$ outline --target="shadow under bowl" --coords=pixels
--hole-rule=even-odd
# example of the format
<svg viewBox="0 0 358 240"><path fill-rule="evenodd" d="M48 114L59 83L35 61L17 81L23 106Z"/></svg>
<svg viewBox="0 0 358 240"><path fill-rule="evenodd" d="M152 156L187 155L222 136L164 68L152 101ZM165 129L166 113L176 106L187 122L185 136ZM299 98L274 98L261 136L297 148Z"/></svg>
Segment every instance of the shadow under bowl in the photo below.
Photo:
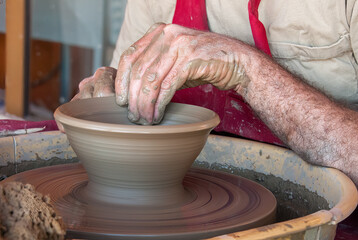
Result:
<svg viewBox="0 0 358 240"><path fill-rule="evenodd" d="M192 196L183 188L182 181L185 175L203 148L210 132L220 121L218 115L209 109L186 104L172 103L168 105L164 119L159 125L147 126L137 125L130 122L127 117L127 108L116 105L114 97L106 97L78 100L61 105L55 112L54 116L57 122L63 125L70 144L86 170L89 180L85 193L87 198L97 201L118 204L142 206L164 206L181 205L192 200Z"/></svg>

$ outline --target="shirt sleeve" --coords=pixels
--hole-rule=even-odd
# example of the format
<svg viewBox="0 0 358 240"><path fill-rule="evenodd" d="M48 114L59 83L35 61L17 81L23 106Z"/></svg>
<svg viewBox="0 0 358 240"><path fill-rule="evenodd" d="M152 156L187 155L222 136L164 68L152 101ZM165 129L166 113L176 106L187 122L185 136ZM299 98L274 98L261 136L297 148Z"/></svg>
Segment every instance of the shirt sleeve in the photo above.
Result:
<svg viewBox="0 0 358 240"><path fill-rule="evenodd" d="M352 6L352 13L350 19L348 19L348 21L350 25L350 30L351 44L353 51L354 57L357 64L358 62L358 1L353 1Z"/></svg>
<svg viewBox="0 0 358 240"><path fill-rule="evenodd" d="M113 53L113 57L110 66L114 68L118 67L119 60L122 53L124 51L145 34L150 27L155 23L151 14L150 9L146 0L128 0L125 12L125 16L124 19L119 36L117 40L116 47Z"/></svg>

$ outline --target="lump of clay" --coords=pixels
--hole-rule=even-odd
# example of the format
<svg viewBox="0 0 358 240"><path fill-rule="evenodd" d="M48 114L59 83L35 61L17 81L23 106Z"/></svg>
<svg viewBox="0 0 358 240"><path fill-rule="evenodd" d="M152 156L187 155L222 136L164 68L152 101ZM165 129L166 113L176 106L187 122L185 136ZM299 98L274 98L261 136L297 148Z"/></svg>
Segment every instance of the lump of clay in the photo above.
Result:
<svg viewBox="0 0 358 240"><path fill-rule="evenodd" d="M24 184L17 182L10 182L0 186L0 240L5 239L19 239L23 240L34 239L64 239L65 233L61 219L57 214L49 202L50 200L48 196L43 196L39 193L35 191L33 186L29 184Z"/></svg>

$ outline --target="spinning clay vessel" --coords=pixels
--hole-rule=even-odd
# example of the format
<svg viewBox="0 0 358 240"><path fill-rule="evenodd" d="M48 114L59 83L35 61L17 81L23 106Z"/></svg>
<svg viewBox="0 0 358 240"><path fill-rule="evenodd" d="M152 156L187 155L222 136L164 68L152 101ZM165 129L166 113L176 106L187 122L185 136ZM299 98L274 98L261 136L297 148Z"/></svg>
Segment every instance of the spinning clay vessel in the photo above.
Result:
<svg viewBox="0 0 358 240"><path fill-rule="evenodd" d="M115 204L142 206L168 206L183 205L193 200L191 195L184 189L182 182L185 175L204 146L211 130L220 123L219 117L213 111L200 107L185 104L171 103L167 107L165 116L160 125L148 126L137 125L130 122L127 118L127 108L116 105L114 97L105 97L79 100L67 103L59 107L54 114L56 121L62 124L71 145L84 167L88 175L88 183L83 193L88 199Z"/></svg>

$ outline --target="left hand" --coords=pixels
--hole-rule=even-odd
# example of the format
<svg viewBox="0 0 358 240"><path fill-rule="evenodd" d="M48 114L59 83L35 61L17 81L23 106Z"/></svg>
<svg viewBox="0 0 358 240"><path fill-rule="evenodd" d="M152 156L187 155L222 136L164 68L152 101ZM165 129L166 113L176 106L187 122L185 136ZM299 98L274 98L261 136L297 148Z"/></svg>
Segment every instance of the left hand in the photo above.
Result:
<svg viewBox="0 0 358 240"><path fill-rule="evenodd" d="M99 97L114 96L114 80L116 76L116 69L109 67L102 67L97 69L93 76L86 78L80 82L79 87L79 92L73 97L71 101L75 100L95 97Z"/></svg>

